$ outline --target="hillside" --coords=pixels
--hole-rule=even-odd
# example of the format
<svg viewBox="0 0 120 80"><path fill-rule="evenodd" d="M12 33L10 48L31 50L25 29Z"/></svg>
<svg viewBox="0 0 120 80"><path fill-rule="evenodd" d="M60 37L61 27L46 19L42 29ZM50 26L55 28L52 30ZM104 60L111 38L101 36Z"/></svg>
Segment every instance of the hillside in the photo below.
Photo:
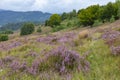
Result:
<svg viewBox="0 0 120 80"><path fill-rule="evenodd" d="M48 19L51 15L50 13L44 13L39 11L35 11L21 12L12 11L6 10L0 10L0 25L7 24L8 23L12 23L25 22L43 22Z"/></svg>
<svg viewBox="0 0 120 80"><path fill-rule="evenodd" d="M10 35L10 39L9 41L1 42L0 45L0 75L0 79L3 80L17 80L15 79L22 80L119 80L120 78L119 73L120 75L120 63L119 65L120 59L120 54L119 56L120 48L119 49L120 42L119 44L120 38L120 20L118 20L113 23L107 23L97 27L89 28L87 27L83 28L79 28L72 30L68 29L61 31L53 33L50 33L52 32L46 34L42 33L40 34L36 33L26 36L21 36L23 37L18 36L18 33L13 33L15 34ZM78 62L74 66L74 61L75 63ZM62 53L62 56L58 55ZM79 66L77 65L79 62ZM53 65L55 64L56 66Z"/></svg>

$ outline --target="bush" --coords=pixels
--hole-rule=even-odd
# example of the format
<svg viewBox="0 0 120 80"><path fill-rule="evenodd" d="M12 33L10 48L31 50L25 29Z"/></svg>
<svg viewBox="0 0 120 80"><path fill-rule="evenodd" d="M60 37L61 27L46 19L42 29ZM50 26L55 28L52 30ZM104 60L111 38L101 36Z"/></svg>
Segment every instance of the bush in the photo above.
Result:
<svg viewBox="0 0 120 80"><path fill-rule="evenodd" d="M37 30L37 32L41 33L42 31L40 26Z"/></svg>
<svg viewBox="0 0 120 80"><path fill-rule="evenodd" d="M75 51L69 50L64 46L61 46L56 49L51 50L50 52L46 57L49 64L47 65L49 65L57 71L62 74L70 72L75 70L76 72L76 70L80 71L78 70L82 71L90 69L89 68L89 62L83 58L77 53ZM88 69L85 69L86 68Z"/></svg>
<svg viewBox="0 0 120 80"><path fill-rule="evenodd" d="M115 55L119 55L120 53L120 46L115 46L117 47L112 46L111 49L112 54Z"/></svg>
<svg viewBox="0 0 120 80"><path fill-rule="evenodd" d="M115 17L113 15L110 19L110 21L111 23L115 21Z"/></svg>
<svg viewBox="0 0 120 80"><path fill-rule="evenodd" d="M37 75L38 74L42 72L40 71L46 71L53 70L61 74L66 74L77 70L78 71L85 71L89 70L89 66L90 66L88 61L86 60L85 59L85 58L80 56L79 54L74 51L68 50L65 46L61 46L57 48L52 50L48 53L47 53L43 59L40 58L36 59L34 60L36 61L33 61L32 65L28 70L29 73L33 75Z"/></svg>
<svg viewBox="0 0 120 80"><path fill-rule="evenodd" d="M93 27L98 26L103 24L101 21L97 20L95 20L93 26Z"/></svg>
<svg viewBox="0 0 120 80"><path fill-rule="evenodd" d="M61 26L57 26L53 28L53 32L56 32L61 30L65 28L63 25L59 25Z"/></svg>
<svg viewBox="0 0 120 80"><path fill-rule="evenodd" d="M35 29L34 28L34 24L30 23L26 23L26 25L25 23L21 29L21 31L20 35L25 35L32 34L33 33Z"/></svg>
<svg viewBox="0 0 120 80"><path fill-rule="evenodd" d="M8 35L4 34L0 34L0 41L7 41L8 39Z"/></svg>
<svg viewBox="0 0 120 80"><path fill-rule="evenodd" d="M71 25L71 22L68 22L67 25L67 27L71 27L72 23Z"/></svg>

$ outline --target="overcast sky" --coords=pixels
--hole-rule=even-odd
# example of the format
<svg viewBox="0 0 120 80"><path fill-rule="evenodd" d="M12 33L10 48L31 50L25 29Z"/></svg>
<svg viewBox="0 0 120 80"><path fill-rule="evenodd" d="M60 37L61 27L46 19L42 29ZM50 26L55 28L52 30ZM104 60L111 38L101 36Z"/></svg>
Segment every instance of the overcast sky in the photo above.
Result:
<svg viewBox="0 0 120 80"><path fill-rule="evenodd" d="M57 13L68 12L74 9L78 10L79 9L84 8L90 5L97 4L103 5L109 2L115 2L115 0L0 0L0 9L10 10L19 11L40 11L53 13Z"/></svg>

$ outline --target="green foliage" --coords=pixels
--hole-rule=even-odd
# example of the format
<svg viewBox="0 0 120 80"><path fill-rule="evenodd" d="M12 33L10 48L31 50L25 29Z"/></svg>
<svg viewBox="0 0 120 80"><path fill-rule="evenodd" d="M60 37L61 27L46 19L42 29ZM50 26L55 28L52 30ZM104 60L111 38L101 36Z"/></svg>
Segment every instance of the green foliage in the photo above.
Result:
<svg viewBox="0 0 120 80"><path fill-rule="evenodd" d="M15 33L11 30L7 30L3 31L0 31L0 34L11 34Z"/></svg>
<svg viewBox="0 0 120 80"><path fill-rule="evenodd" d="M34 24L30 23L28 23L24 24L25 25L21 28L21 32L20 35L25 35L32 34L33 33L35 29L34 28Z"/></svg>
<svg viewBox="0 0 120 80"><path fill-rule="evenodd" d="M69 13L69 19L71 19L77 16L77 14L76 10L73 10L73 11Z"/></svg>
<svg viewBox="0 0 120 80"><path fill-rule="evenodd" d="M110 22L114 22L115 21L115 17L113 15L110 19Z"/></svg>
<svg viewBox="0 0 120 80"><path fill-rule="evenodd" d="M0 27L0 31L10 30L14 30L12 31L17 30L21 28L21 26L24 26L22 25L26 23L24 22L21 22L17 23L10 23L3 25Z"/></svg>
<svg viewBox="0 0 120 80"><path fill-rule="evenodd" d="M72 19L77 17L77 13L76 10L74 10L68 13L66 13L64 12L61 16L62 21L66 19Z"/></svg>
<svg viewBox="0 0 120 80"><path fill-rule="evenodd" d="M69 27L72 25L71 22L68 22L67 25Z"/></svg>
<svg viewBox="0 0 120 80"><path fill-rule="evenodd" d="M53 32L56 32L64 29L66 28L62 25L58 26L57 26L52 29Z"/></svg>
<svg viewBox="0 0 120 80"><path fill-rule="evenodd" d="M0 34L0 41L7 41L8 39L8 35L4 34Z"/></svg>
<svg viewBox="0 0 120 80"><path fill-rule="evenodd" d="M117 5L118 3L118 8L117 15L120 20L120 0L118 0Z"/></svg>
<svg viewBox="0 0 120 80"><path fill-rule="evenodd" d="M68 14L64 12L61 16L62 21L66 19L68 19Z"/></svg>
<svg viewBox="0 0 120 80"><path fill-rule="evenodd" d="M89 25L93 25L94 21L98 19L99 17L99 5L94 5L87 8L88 9L83 9L83 10L79 12L78 16L80 20L80 23L85 26Z"/></svg>
<svg viewBox="0 0 120 80"><path fill-rule="evenodd" d="M116 16L117 15L117 11L115 10L117 10L114 4L110 2L110 3L107 4L107 5L103 7L103 12L102 10L101 18L102 20L106 20L109 21L112 16Z"/></svg>
<svg viewBox="0 0 120 80"><path fill-rule="evenodd" d="M11 30L7 30L2 33L6 34L11 34L15 33Z"/></svg>
<svg viewBox="0 0 120 80"><path fill-rule="evenodd" d="M38 27L37 32L41 33L42 32L41 27Z"/></svg>
<svg viewBox="0 0 120 80"><path fill-rule="evenodd" d="M47 25L53 27L59 25L60 25L61 21L61 16L57 14L53 14L50 18L48 22L47 21Z"/></svg>
<svg viewBox="0 0 120 80"><path fill-rule="evenodd" d="M99 20L95 20L93 26L93 27L98 26L104 24Z"/></svg>

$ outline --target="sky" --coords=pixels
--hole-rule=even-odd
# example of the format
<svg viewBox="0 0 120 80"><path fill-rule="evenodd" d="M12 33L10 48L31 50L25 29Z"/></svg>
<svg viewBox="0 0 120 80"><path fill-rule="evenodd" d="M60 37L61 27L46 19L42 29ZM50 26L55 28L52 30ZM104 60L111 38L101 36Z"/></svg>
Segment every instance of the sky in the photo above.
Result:
<svg viewBox="0 0 120 80"><path fill-rule="evenodd" d="M115 2L115 0L0 0L0 9L10 10L17 11L40 11L45 12L56 13L69 12L73 10L74 9L78 10L82 8L85 8L91 5L97 4L104 5L108 3L109 2Z"/></svg>

